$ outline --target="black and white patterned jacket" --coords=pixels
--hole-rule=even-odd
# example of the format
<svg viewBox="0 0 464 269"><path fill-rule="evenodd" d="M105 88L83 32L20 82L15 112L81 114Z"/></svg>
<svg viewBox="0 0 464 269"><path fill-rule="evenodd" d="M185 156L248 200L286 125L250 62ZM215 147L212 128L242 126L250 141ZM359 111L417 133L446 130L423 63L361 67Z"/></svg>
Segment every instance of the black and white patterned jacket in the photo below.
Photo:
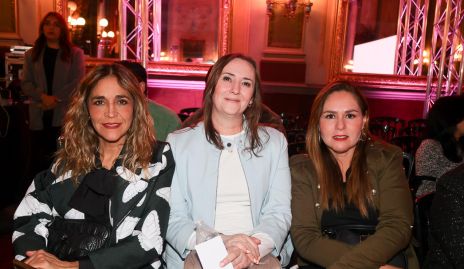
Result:
<svg viewBox="0 0 464 269"><path fill-rule="evenodd" d="M148 174L146 170L135 174L120 165L121 160L117 160L113 168L118 175L114 192L110 200L110 214L109 218L112 225L112 234L109 247L95 251L88 256L95 268L162 268L161 254L164 250L166 234L170 209L169 204L170 188L175 165L169 144L162 142L158 142L157 149L164 150L162 154L153 154L153 159L149 165ZM38 174L35 178L17 209L14 216L14 232L12 238L16 259L22 260L26 257L25 252L29 250L46 249L48 230L46 226L56 215L68 219L85 219L84 214L68 206L69 201L77 187L70 178L70 171L57 178L54 173L56 168L52 165L52 168Z"/></svg>

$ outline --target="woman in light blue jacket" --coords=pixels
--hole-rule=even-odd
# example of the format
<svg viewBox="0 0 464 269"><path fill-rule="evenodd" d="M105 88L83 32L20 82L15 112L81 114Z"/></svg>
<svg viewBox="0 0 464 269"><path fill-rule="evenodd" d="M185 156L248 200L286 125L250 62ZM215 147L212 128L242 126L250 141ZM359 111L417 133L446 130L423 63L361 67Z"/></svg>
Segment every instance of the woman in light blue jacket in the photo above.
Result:
<svg viewBox="0 0 464 269"><path fill-rule="evenodd" d="M281 264L287 263L292 250L291 244L287 238L291 220L290 202L291 198L291 188L286 139L281 132L269 127L258 126L261 108L260 82L255 63L251 58L240 54L229 54L219 59L208 76L203 100L204 104L199 113L195 114L192 126L178 131L167 136L177 163L172 185L171 202L171 212L167 236L168 245L166 253L167 268L198 268L198 258L192 251L196 243L195 223L201 221L213 228L221 234L228 253L227 257L221 261L220 267L230 263L236 268L247 268L253 265L263 268L280 268Z"/></svg>

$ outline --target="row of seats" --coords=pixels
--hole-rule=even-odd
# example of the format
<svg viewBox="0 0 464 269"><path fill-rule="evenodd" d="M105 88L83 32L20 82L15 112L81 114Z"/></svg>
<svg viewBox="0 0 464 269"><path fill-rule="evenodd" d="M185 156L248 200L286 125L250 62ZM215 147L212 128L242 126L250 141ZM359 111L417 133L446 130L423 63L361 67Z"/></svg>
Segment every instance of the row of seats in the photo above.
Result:
<svg viewBox="0 0 464 269"><path fill-rule="evenodd" d="M386 116L384 117L377 117L370 119L369 124L370 130L373 134L378 136L388 141L395 137L400 136L409 135L424 138L426 130L426 120L421 118L407 121L399 118Z"/></svg>

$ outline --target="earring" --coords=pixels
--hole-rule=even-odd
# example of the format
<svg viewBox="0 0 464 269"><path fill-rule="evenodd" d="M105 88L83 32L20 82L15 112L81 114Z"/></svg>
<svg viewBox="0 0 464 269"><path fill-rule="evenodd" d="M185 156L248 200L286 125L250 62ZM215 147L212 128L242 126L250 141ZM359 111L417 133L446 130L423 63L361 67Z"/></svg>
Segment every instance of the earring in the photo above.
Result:
<svg viewBox="0 0 464 269"><path fill-rule="evenodd" d="M359 140L362 141L366 141L367 137L367 132L366 134L364 127L361 131L361 134Z"/></svg>

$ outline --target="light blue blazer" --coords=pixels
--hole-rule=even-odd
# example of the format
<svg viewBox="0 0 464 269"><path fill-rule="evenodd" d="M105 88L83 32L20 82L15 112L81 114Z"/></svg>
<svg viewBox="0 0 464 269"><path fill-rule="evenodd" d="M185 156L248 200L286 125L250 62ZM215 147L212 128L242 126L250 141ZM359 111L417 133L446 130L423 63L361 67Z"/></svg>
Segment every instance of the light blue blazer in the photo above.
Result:
<svg viewBox="0 0 464 269"><path fill-rule="evenodd" d="M53 85L53 95L57 97L60 101L54 109L53 114L52 125L56 127L61 126L64 116L66 112L71 94L85 74L85 65L83 51L77 47L72 47L70 61L66 62L61 59L61 49L56 57ZM43 111L40 107L41 101L41 94L47 92L47 85L45 73L43 65L43 50L35 63L32 59L32 48L26 52L23 70L23 77L21 83L21 89L30 98L29 113L29 125L31 130L43 130L43 120L42 122Z"/></svg>
<svg viewBox="0 0 464 269"><path fill-rule="evenodd" d="M186 248L189 238L194 230L196 222L201 220L210 227L214 227L219 162L221 151L206 140L203 122L194 128L186 128L170 134L167 139L171 146L176 164L172 185L170 204L171 211L167 235L168 245L166 249L165 258L168 269L183 269L183 260L189 252ZM258 153L259 157L245 150L248 144L246 134L236 137L234 141L238 148L240 159L248 185L251 204L251 210L253 227L252 234L261 232L269 235L275 242L274 256L280 255L282 263L286 265L293 249L288 236L291 220L291 183L286 140L282 133L270 127L260 127L259 135L263 143L263 149Z"/></svg>

